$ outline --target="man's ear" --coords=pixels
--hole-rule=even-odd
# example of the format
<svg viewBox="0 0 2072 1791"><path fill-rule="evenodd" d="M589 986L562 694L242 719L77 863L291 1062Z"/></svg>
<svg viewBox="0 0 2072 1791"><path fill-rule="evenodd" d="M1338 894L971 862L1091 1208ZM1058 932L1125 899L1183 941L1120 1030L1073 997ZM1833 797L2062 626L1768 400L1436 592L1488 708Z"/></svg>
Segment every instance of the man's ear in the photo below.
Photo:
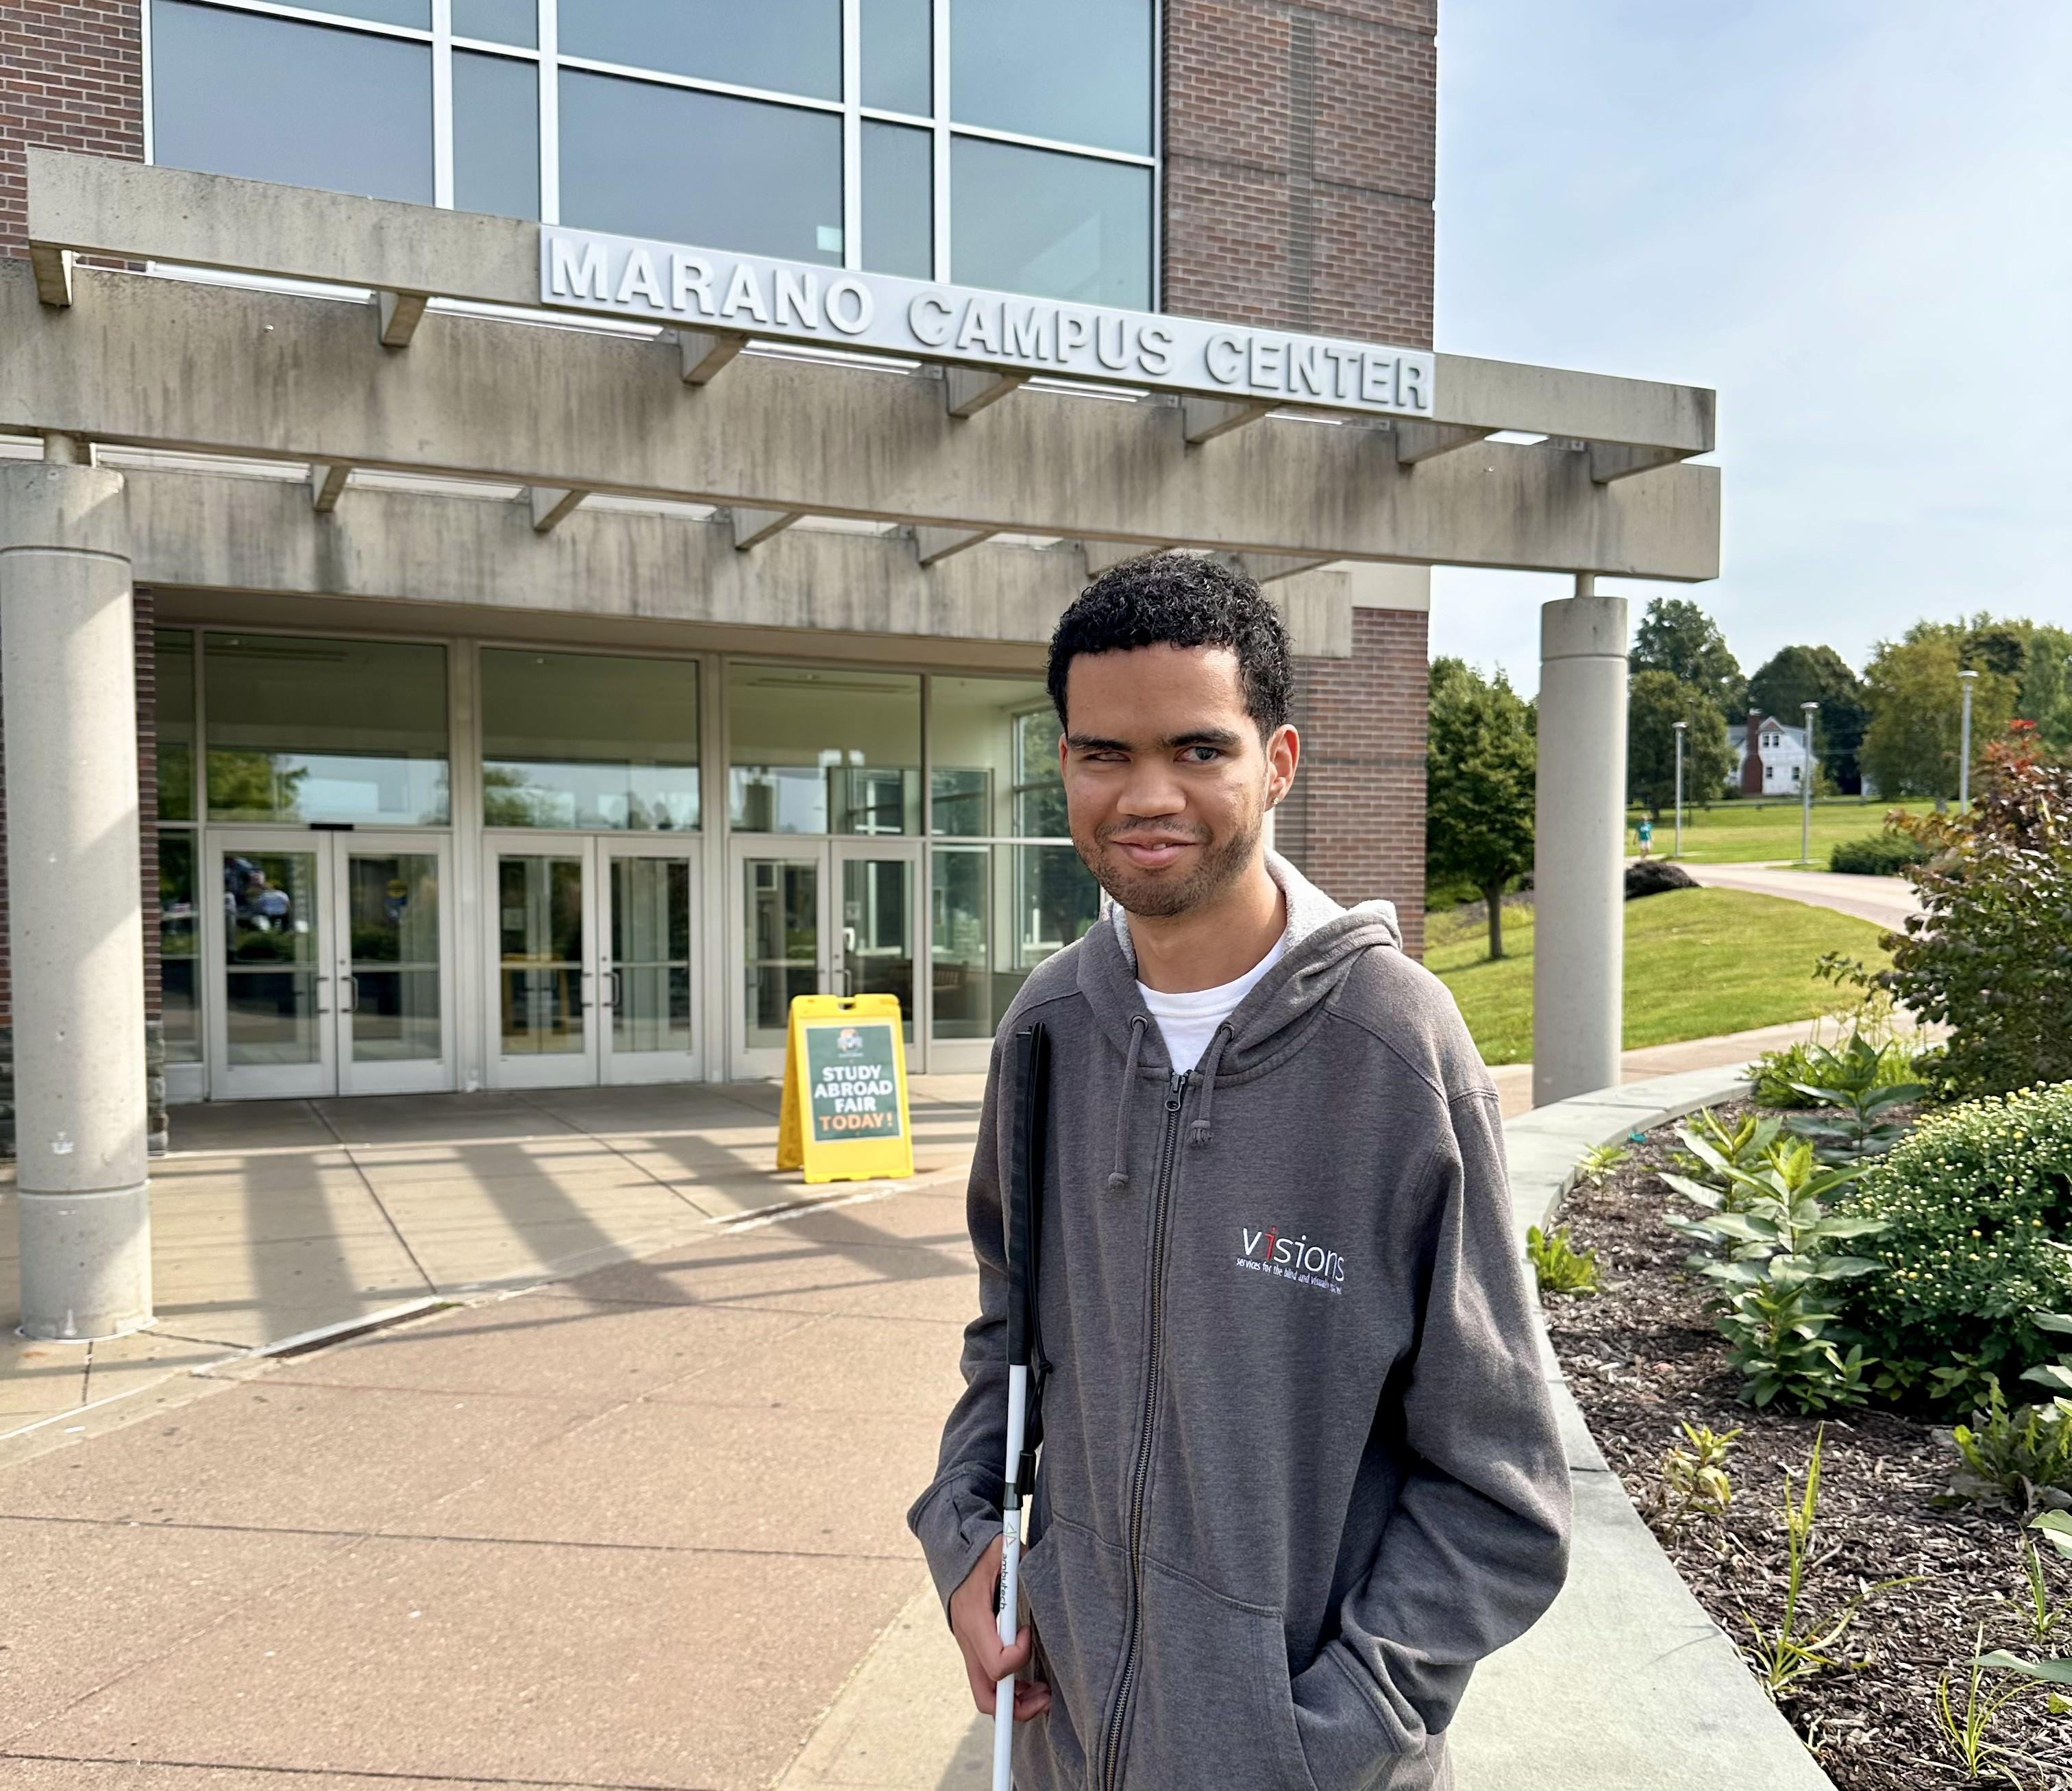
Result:
<svg viewBox="0 0 2072 1791"><path fill-rule="evenodd" d="M1299 734L1292 725L1282 724L1266 738L1264 754L1267 762L1267 808L1275 808L1286 798L1294 780L1300 756Z"/></svg>

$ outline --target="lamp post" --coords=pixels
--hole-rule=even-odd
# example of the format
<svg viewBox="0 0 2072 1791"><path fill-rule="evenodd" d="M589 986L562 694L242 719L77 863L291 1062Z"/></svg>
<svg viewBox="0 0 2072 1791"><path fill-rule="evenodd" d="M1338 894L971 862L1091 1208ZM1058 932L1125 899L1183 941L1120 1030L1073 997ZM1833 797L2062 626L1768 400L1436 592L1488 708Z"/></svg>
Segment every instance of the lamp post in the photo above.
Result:
<svg viewBox="0 0 2072 1791"><path fill-rule="evenodd" d="M1963 691L1959 774L1959 804L1960 811L1967 811L1970 767L1973 690L1978 673L1975 670L1964 669L1959 674Z"/></svg>
<svg viewBox="0 0 2072 1791"><path fill-rule="evenodd" d="M1814 720L1819 704L1808 699L1801 704L1804 721L1805 762L1802 769L1802 840L1801 864L1810 863L1810 832L1811 807L1815 766L1813 754Z"/></svg>
<svg viewBox="0 0 2072 1791"><path fill-rule="evenodd" d="M1672 856L1680 859L1682 845L1684 758L1686 721L1679 720L1674 722L1675 758L1675 842Z"/></svg>

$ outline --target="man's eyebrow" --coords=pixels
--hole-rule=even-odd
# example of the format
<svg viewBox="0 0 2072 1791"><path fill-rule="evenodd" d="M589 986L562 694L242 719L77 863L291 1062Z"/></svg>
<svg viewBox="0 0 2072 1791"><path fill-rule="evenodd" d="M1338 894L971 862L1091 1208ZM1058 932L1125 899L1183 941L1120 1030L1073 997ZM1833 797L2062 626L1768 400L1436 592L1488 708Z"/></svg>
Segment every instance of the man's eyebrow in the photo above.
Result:
<svg viewBox="0 0 2072 1791"><path fill-rule="evenodd" d="M1205 727L1190 729L1167 737L1162 744L1170 750L1193 746L1207 746L1227 748L1240 745L1240 736L1234 731L1221 728Z"/></svg>
<svg viewBox="0 0 2072 1791"><path fill-rule="evenodd" d="M1120 740L1073 732L1065 735L1069 749L1079 751L1104 750L1128 751L1132 750L1128 743Z"/></svg>

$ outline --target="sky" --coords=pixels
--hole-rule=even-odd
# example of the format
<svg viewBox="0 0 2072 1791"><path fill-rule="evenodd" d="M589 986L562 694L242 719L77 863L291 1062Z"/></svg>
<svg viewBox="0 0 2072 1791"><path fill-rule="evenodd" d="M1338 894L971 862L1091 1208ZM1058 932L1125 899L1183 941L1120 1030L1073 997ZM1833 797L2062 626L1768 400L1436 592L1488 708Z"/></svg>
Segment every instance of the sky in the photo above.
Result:
<svg viewBox="0 0 2072 1791"><path fill-rule="evenodd" d="M1724 518L1721 577L1700 585L1604 580L1640 610L1654 594L1688 595L1714 614L1747 672L1790 642L1829 643L1855 666L1915 619L1986 610L2072 624L2072 2L2041 0L1441 0L1436 342L1440 350L1704 385L1717 390ZM1522 692L1537 688L1537 606L1570 589L1568 578L1441 568L1433 573L1432 650L1505 668Z"/></svg>

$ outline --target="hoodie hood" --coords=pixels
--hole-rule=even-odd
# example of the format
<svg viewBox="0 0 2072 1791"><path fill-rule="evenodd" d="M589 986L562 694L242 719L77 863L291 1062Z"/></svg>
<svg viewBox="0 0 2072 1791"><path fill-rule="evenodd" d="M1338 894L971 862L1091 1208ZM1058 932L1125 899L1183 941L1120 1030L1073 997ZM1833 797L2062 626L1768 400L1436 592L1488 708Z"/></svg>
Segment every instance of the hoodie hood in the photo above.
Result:
<svg viewBox="0 0 2072 1791"><path fill-rule="evenodd" d="M1202 1098L1187 1133L1190 1146L1205 1149L1212 1144L1215 1089L1267 1072L1286 1053L1298 1048L1309 1028L1363 952L1401 950L1401 935L1393 904L1375 899L1346 910L1316 887L1285 858L1269 852L1267 868L1283 895L1287 916L1281 958L1219 1028L1191 1077L1202 1086ZM1079 956L1078 984L1100 1025L1124 1054L1108 1189L1119 1193L1128 1187L1129 1128L1135 1087L1144 1078L1170 1078L1174 1074L1166 1044L1137 988L1137 964L1125 910L1112 903L1109 926L1090 931Z"/></svg>

